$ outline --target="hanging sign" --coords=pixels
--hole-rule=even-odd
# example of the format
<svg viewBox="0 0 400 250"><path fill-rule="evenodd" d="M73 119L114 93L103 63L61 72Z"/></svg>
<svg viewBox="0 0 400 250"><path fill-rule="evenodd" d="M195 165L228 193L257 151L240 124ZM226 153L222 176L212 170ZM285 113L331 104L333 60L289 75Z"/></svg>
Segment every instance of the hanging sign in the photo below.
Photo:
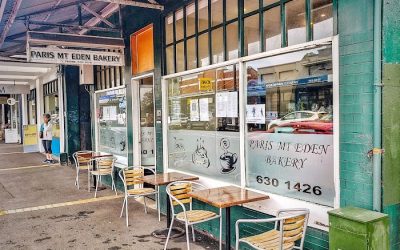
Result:
<svg viewBox="0 0 400 250"><path fill-rule="evenodd" d="M28 94L30 93L30 89L29 85L25 85L5 84L0 84L0 94Z"/></svg>
<svg viewBox="0 0 400 250"><path fill-rule="evenodd" d="M212 78L199 78L199 90L202 91L211 91L212 89Z"/></svg>
<svg viewBox="0 0 400 250"><path fill-rule="evenodd" d="M8 98L7 100L7 104L11 106L15 105L16 104L16 100L13 98Z"/></svg>
<svg viewBox="0 0 400 250"><path fill-rule="evenodd" d="M62 49L56 48L29 47L27 53L27 62L44 63L60 64L73 65L93 65L116 66L124 66L124 53L103 51L82 50Z"/></svg>

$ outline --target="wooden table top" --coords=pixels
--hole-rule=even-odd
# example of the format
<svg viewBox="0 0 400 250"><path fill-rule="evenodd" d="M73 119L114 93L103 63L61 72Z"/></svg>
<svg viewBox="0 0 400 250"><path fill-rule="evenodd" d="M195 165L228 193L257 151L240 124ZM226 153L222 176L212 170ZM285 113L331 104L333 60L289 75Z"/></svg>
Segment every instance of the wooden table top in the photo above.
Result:
<svg viewBox="0 0 400 250"><path fill-rule="evenodd" d="M198 178L200 177L174 172L171 172L167 173L161 173L154 175L147 175L142 178L143 182L150 183L148 184L160 186L161 185L166 185L172 182L177 181L192 181L200 179Z"/></svg>
<svg viewBox="0 0 400 250"><path fill-rule="evenodd" d="M226 186L222 187L195 191L187 194L193 198L194 198L219 208L225 208L252 202L269 199L269 196L251 191L241 188L233 186Z"/></svg>
<svg viewBox="0 0 400 250"><path fill-rule="evenodd" d="M93 159L105 157L113 157L113 155L111 154L95 153L94 152L91 158Z"/></svg>

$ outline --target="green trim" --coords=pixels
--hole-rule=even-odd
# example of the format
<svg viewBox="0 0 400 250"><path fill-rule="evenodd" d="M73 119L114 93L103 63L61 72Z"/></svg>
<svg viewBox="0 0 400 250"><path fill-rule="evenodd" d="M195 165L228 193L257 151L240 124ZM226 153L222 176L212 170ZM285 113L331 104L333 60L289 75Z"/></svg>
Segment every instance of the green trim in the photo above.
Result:
<svg viewBox="0 0 400 250"><path fill-rule="evenodd" d="M312 20L311 3L312 0L305 0L305 8L306 28L306 36L307 42L313 40L313 33Z"/></svg>
<svg viewBox="0 0 400 250"><path fill-rule="evenodd" d="M281 0L281 37L282 41L281 43L281 47L286 47L287 45L287 40L286 23L286 17L285 8L286 8L284 3L286 2L283 0Z"/></svg>

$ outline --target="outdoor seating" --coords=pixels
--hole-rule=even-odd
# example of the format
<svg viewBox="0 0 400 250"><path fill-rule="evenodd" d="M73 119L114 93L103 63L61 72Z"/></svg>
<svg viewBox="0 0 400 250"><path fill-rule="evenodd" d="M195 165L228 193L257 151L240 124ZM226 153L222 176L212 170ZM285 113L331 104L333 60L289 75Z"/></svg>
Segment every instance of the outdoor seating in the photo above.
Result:
<svg viewBox="0 0 400 250"><path fill-rule="evenodd" d="M80 186L79 185L79 175L81 170L83 170L87 171L88 175L88 190L90 193L90 175L89 173L92 169L92 159L93 151L78 151L73 154L73 158L75 163L76 171L76 175L75 184L79 190Z"/></svg>
<svg viewBox="0 0 400 250"><path fill-rule="evenodd" d="M143 197L145 214L147 212L146 197L151 195L155 195L157 206L158 217L160 222L160 217L159 194L159 189L157 185L155 188L145 188L144 183L142 179L144 176L146 170L150 171L155 176L155 172L153 168L141 167L129 167L120 170L119 175L124 184L124 199L120 215L122 217L125 207L126 226L129 226L128 200L130 197L134 198Z"/></svg>
<svg viewBox="0 0 400 250"><path fill-rule="evenodd" d="M99 184L101 181L102 176L111 176L111 186L112 190L114 190L117 196L117 192L114 180L114 167L116 159L115 157L109 156L104 156L106 157L101 157L95 158L94 163L97 165L90 172L90 174L97 178L95 192L95 197L97 197L97 192Z"/></svg>
<svg viewBox="0 0 400 250"><path fill-rule="evenodd" d="M287 209L278 211L277 218L261 219L239 219L236 223L236 250L239 250L239 246L240 242L246 243L251 246L257 249L266 249L270 250L273 249L280 250L303 249L304 242L309 214L309 209ZM243 238L240 238L239 231L240 224L247 223L266 223L268 222L275 222L274 229L260 234ZM299 242L297 246L295 242Z"/></svg>
<svg viewBox="0 0 400 250"><path fill-rule="evenodd" d="M193 225L205 222L211 220L215 219L219 219L220 223L219 238L219 249L222 249L222 218L221 220L222 209L220 208L218 213L206 210L192 210L192 198L187 194L193 191L201 189L206 189L206 187L198 183L190 181L176 181L178 182L173 182L167 185L166 190L169 197L170 202L172 209L172 219L165 244L164 250L166 250L173 225L175 219L185 223L186 234L187 248L188 250L190 249L189 234L189 226L193 227L192 228L192 233L193 241L195 241L195 236L194 229ZM182 212L177 213L175 206L179 206L178 205L182 208ZM185 205L189 203L189 209L188 211Z"/></svg>

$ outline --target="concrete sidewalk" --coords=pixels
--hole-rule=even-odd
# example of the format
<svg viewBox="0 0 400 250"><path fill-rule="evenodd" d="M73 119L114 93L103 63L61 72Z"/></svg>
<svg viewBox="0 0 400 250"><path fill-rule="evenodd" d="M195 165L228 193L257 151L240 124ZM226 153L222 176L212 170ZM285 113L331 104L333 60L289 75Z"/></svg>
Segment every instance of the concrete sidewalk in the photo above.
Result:
<svg viewBox="0 0 400 250"><path fill-rule="evenodd" d="M126 227L124 218L119 217L123 198L122 193L118 196L108 188L99 192L98 198L94 199L94 192L87 192L87 177L86 173L81 174L80 191L74 186L75 169L70 166L46 165L41 164L40 155L15 153L17 154L0 154L0 249L142 249L163 249L164 241L152 237L150 232L166 227L165 216L159 223L156 210L148 209L148 214L144 213L143 205L137 201L131 200L129 205L130 219L130 226ZM204 240L199 233L197 243L191 243L191 249L217 249L217 243ZM186 249L185 237L170 240L169 249Z"/></svg>

